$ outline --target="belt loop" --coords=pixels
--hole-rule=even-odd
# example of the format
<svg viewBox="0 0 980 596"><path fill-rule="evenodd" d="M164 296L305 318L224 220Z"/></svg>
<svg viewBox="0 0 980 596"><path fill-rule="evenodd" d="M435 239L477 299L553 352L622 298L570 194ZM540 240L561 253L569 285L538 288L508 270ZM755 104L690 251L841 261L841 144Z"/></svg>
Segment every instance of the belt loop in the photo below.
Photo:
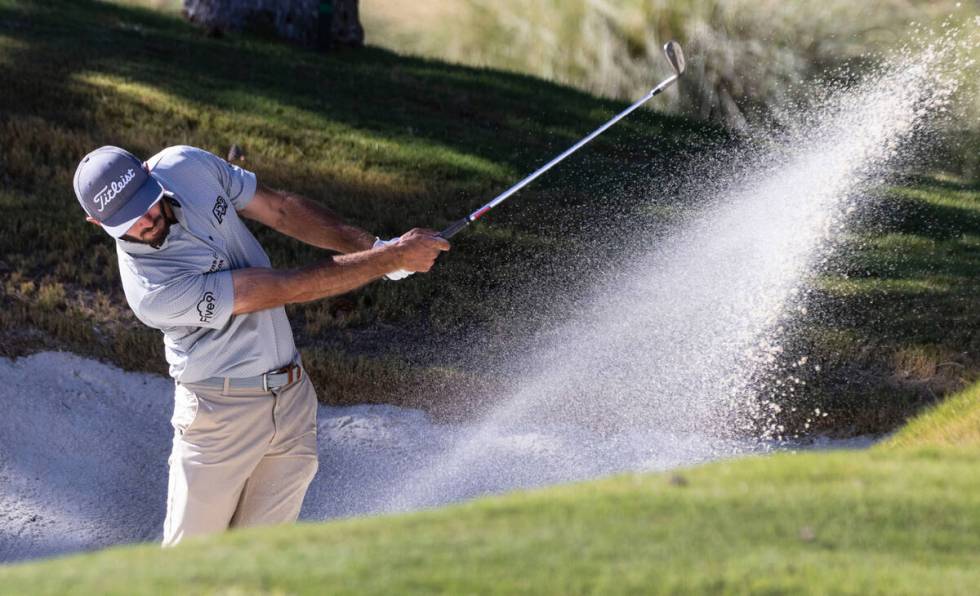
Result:
<svg viewBox="0 0 980 596"><path fill-rule="evenodd" d="M225 377L223 382L223 386L222 393L226 394L230 393L230 379L229 377Z"/></svg>

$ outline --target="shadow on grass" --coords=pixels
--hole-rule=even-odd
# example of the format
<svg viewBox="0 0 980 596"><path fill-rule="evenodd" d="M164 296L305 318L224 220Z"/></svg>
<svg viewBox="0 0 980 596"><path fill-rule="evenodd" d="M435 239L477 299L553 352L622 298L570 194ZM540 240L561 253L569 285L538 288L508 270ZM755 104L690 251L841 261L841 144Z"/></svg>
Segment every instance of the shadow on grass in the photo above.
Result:
<svg viewBox="0 0 980 596"><path fill-rule="evenodd" d="M73 88L70 81L81 72L93 71L141 83L198 104L278 121L303 115L289 126L339 124L408 145L419 140L507 166L500 174L520 172L576 139L621 107L620 103L598 100L583 93L519 75L447 65L400 56L378 49L322 55L250 38L207 39L195 29L175 19L144 10L98 2L82 1L29 4L8 1L0 12L0 31L21 43L19 50L10 51L8 78L18 92L5 94L4 110L12 114L28 114L75 127L91 127L93 110L106 109ZM663 140L656 153L690 140L689 125L679 119L646 113L595 141L594 154L619 153L623 138L642 135ZM118 138L120 129L139 125L129 122L109 123L108 129L92 131L96 137ZM407 161L393 164L402 170L415 168L417 156L408 156ZM628 144L630 154L651 150L649 145ZM148 153L158 148L149 142L136 148ZM47 72L39 85L36 74L39 67ZM464 166L454 176L471 174ZM281 113L283 107L294 108L291 115Z"/></svg>
<svg viewBox="0 0 980 596"><path fill-rule="evenodd" d="M249 167L265 182L324 199L347 218L380 235L397 234L414 225L439 226L462 215L611 116L624 106L529 77L403 57L378 49L324 55L245 36L211 39L177 18L137 8L87 0L40 2L0 0L0 136L0 203L11 209L0 222L0 297L8 356L44 348L66 348L138 370L161 371L159 337L134 319L120 290L114 246L100 231L84 223L70 188L76 160L100 144L117 144L145 157L170 144L187 143L222 154L232 141L246 146ZM575 235L591 236L605 206L622 213L623 193L596 192L611 176L622 176L624 159L650 169L651 162L723 137L720 130L645 111L630 118L563 165L560 174L543 179L493 221L492 229L477 225L432 274L397 284L373 284L352 295L288 309L300 347L314 352L342 350L354 361L365 355L398 372L404 363L435 368L457 358L450 339L467 330L527 331L527 295L544 287L587 286L590 274L560 266L576 249ZM295 266L323 258L323 254L266 230L255 230L276 266ZM353 380L325 365L320 375L352 388ZM34 286L55 289L42 309ZM633 198L643 198L645 177L633 179ZM366 379L371 391L385 389Z"/></svg>
<svg viewBox="0 0 980 596"><path fill-rule="evenodd" d="M918 411L977 379L980 364L980 240L980 186L920 176L914 186L902 185L878 199L854 237L841 248L818 287L806 299L810 316L801 322L781 369L807 383L806 396L795 396L795 411L786 414L786 427L798 428L807 424L812 432L880 432L894 428ZM807 366L793 366L803 354L809 358ZM817 409L830 415L813 415Z"/></svg>
<svg viewBox="0 0 980 596"><path fill-rule="evenodd" d="M974 205L960 204L939 204L922 200L922 195L927 191L907 190L889 197L891 216L887 226L892 233L910 234L935 240L947 240L970 234L980 234L980 201L974 200ZM960 188L948 188L946 183L938 184L928 183L928 194L944 194L955 197L955 193L978 192L970 187Z"/></svg>
<svg viewBox="0 0 980 596"><path fill-rule="evenodd" d="M0 3L0 34L10 40L0 67L0 78L8 91L0 99L8 128L39 127L39 134L14 130L26 146L3 155L5 187L40 199L32 206L57 219L50 225L68 227L88 251L99 237L61 209L71 201L70 176L77 159L97 144L115 143L147 156L166 144L188 142L221 153L231 143L251 139L268 150L249 163L266 182L322 197L326 188L334 206L355 222L382 233L399 234L405 224L440 226L455 219L608 117L622 105L527 77L401 57L379 49L323 55L245 37L208 39L180 20L141 9L91 1L31 3L10 0ZM607 172L618 170L625 153L641 164L719 137L719 131L647 111L597 140L580 162L572 158L560 175L537 182L533 192L550 189L563 208L549 211L546 227L541 225L542 205L509 205L506 224L537 233L581 230L583 215L575 208L586 206L591 217L614 198L591 192ZM128 98L85 81L90 74L110 78L109 85L140 85L143 90L164 92L165 102L207 106L189 116L173 105L153 105L144 97ZM295 263L295 249L272 242L269 253ZM45 235L30 224L8 237ZM339 162L349 165L338 174ZM329 161L335 170L322 170Z"/></svg>

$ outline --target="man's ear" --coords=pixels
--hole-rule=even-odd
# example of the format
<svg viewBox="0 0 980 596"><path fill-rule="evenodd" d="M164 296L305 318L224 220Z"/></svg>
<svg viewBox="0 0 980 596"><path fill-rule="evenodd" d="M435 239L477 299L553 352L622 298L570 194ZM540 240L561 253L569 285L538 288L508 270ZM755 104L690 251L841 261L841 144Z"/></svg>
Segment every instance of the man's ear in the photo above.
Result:
<svg viewBox="0 0 980 596"><path fill-rule="evenodd" d="M102 225L99 221L89 216L86 216L86 221L91 224L101 227Z"/></svg>

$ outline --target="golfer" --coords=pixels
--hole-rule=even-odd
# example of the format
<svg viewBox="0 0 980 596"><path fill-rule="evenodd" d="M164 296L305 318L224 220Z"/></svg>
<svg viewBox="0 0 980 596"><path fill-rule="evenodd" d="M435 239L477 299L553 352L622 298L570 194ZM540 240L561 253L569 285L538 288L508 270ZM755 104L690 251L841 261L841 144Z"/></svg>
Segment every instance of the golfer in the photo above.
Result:
<svg viewBox="0 0 980 596"><path fill-rule="evenodd" d="M122 284L128 303L140 322L162 331L171 376L175 379L174 433L162 546L174 546L185 538L239 527L295 522L317 467L315 391L301 363L283 306L346 293L385 276L395 279L430 270L439 252L450 247L435 231L415 229L387 242L343 221L318 203L292 193L274 191L257 183L255 175L201 149L185 146L168 147L144 163L123 149L105 145L82 158L74 177L74 190L91 223L101 226L116 242ZM305 243L342 254L296 269L274 269L261 246L244 224L249 218Z"/></svg>

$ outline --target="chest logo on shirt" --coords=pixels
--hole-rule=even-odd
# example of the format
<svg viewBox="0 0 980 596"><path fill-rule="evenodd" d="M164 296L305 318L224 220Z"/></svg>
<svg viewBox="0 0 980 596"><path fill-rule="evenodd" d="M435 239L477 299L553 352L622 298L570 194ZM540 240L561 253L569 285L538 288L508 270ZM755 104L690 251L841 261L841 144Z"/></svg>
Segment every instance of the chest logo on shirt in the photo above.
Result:
<svg viewBox="0 0 980 596"><path fill-rule="evenodd" d="M197 309L202 323L209 323L214 317L216 307L214 294L208 291L203 294L202 298L197 305Z"/></svg>
<svg viewBox="0 0 980 596"><path fill-rule="evenodd" d="M227 213L228 205L226 201L221 195L217 196L215 204L212 211L216 219L219 224L223 223L223 218Z"/></svg>

